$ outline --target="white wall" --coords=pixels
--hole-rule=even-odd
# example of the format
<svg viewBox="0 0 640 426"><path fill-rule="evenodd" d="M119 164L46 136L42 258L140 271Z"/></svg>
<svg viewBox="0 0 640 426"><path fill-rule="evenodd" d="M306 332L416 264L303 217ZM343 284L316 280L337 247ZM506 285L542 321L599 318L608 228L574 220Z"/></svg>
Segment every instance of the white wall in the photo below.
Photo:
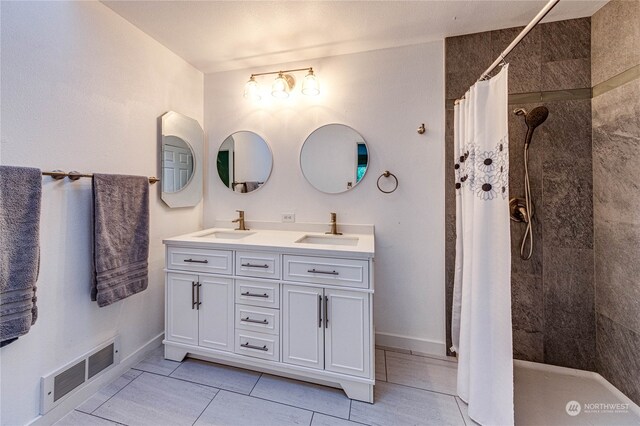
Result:
<svg viewBox="0 0 640 426"><path fill-rule="evenodd" d="M266 139L273 149L274 165L271 177L261 190L250 194L231 193L217 178L214 156L210 158L204 210L205 226L212 226L215 220L228 220L236 216L235 209L245 209L249 225L251 220L279 221L282 212L295 212L297 222L328 222L331 210L337 212L339 223L370 223L376 226L376 274L375 323L379 343L408 346L418 350L444 353L445 344L444 307L444 115L443 41L419 45L325 58L292 64L275 64L267 68L210 74L205 76L205 125L208 135L209 152L215 153L227 135L239 130L252 130ZM349 125L362 134L370 149L370 165L366 176L354 190L338 195L328 195L315 190L304 178L299 167L300 148L308 135L319 126L334 122ZM251 73L312 66L320 81L321 95L312 99L299 95L299 86L288 100L276 100L268 94L257 104L243 98L243 86ZM386 196L376 189L376 179L386 169L396 174L400 182L398 190ZM259 81L267 90L273 81L273 77L260 77ZM423 135L417 134L416 129L424 121L428 131Z"/></svg>
<svg viewBox="0 0 640 426"><path fill-rule="evenodd" d="M5 164L39 167L44 170L56 169L158 176L160 168L158 129L158 117L168 110L175 110L203 122L203 74L98 2L1 2L2 95L1 162ZM103 309L90 300L91 264L91 180L55 181L44 177L41 224L41 266L38 290L39 319L28 334L1 350L1 424L26 424L38 415L40 377L64 364L116 334L121 334L122 356L126 357L163 331L163 238L199 229L202 221L202 204L194 208L168 209L159 198L160 184L151 188L149 289Z"/></svg>

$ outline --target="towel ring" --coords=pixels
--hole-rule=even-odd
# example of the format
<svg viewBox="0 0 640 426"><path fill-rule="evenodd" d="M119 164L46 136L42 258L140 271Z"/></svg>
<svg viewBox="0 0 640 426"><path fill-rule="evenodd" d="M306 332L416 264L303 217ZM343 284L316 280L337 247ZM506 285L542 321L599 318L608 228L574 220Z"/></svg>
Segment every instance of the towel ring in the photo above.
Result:
<svg viewBox="0 0 640 426"><path fill-rule="evenodd" d="M398 181L397 177L392 173L386 169L379 177L377 181L377 186L380 191L386 194L388 194L394 192L398 187L399 182ZM392 177L395 181L395 185L393 189L389 191L387 191L383 190L380 186L380 179L383 177Z"/></svg>

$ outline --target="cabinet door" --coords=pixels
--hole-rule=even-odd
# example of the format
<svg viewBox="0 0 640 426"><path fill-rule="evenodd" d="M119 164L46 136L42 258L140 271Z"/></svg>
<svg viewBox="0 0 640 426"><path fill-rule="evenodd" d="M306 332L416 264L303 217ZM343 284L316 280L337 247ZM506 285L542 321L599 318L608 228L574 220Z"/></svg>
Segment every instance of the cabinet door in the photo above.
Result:
<svg viewBox="0 0 640 426"><path fill-rule="evenodd" d="M321 318L322 312L323 289L317 288L289 285L283 285L282 312L282 338L283 342L282 355L282 362L320 369L324 369L324 331Z"/></svg>
<svg viewBox="0 0 640 426"><path fill-rule="evenodd" d="M327 305L325 336L325 370L363 377L368 377L370 373L370 329L369 306L369 294L325 288L324 292Z"/></svg>
<svg viewBox="0 0 640 426"><path fill-rule="evenodd" d="M233 351L234 337L233 329L234 309L234 298L233 279L200 276L199 299L200 303L199 308L199 346L226 351Z"/></svg>
<svg viewBox="0 0 640 426"><path fill-rule="evenodd" d="M166 308L167 322L166 339L172 341L195 345L198 345L198 312L195 305L195 286L198 281L198 276L188 274L168 273L166 285Z"/></svg>

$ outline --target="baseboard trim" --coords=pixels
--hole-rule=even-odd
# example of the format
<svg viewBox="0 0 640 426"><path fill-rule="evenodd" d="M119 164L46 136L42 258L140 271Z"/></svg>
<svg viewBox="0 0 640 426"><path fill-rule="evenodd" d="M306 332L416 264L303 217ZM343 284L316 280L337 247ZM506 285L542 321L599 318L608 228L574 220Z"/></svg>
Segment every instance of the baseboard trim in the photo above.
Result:
<svg viewBox="0 0 640 426"><path fill-rule="evenodd" d="M445 342L439 342L431 340L390 333L378 332L375 335L377 345L408 351L439 356L446 356L446 346Z"/></svg>
<svg viewBox="0 0 640 426"><path fill-rule="evenodd" d="M89 383L67 398L57 406L44 415L39 415L26 425L45 426L52 425L74 409L104 386L113 381L144 358L150 351L160 346L164 336L164 332L151 339L130 355L125 358L117 365L113 367L102 375Z"/></svg>
<svg viewBox="0 0 640 426"><path fill-rule="evenodd" d="M514 366L518 366L542 372L546 372L581 377L592 378L598 381L609 390L624 403L629 404L629 409L638 416L640 416L640 407L633 401L600 374L595 372L564 367L521 360L514 360Z"/></svg>

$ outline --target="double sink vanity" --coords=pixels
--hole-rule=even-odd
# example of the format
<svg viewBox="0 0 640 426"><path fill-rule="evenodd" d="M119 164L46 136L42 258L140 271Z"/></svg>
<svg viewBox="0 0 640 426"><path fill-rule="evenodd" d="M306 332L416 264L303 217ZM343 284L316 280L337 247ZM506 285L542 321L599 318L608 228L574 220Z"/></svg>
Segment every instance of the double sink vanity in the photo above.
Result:
<svg viewBox="0 0 640 426"><path fill-rule="evenodd" d="M314 232L298 230L306 225L298 224L288 229L274 229L284 224L264 225L253 224L250 230L240 230L218 227L163 240L166 246L166 269L165 358L180 361L187 355L224 364L342 388L350 398L373 403L375 376L373 311L374 275L374 226L352 225L349 233L337 234L334 222L330 234L324 233L325 228L309 225L304 228Z"/></svg>

